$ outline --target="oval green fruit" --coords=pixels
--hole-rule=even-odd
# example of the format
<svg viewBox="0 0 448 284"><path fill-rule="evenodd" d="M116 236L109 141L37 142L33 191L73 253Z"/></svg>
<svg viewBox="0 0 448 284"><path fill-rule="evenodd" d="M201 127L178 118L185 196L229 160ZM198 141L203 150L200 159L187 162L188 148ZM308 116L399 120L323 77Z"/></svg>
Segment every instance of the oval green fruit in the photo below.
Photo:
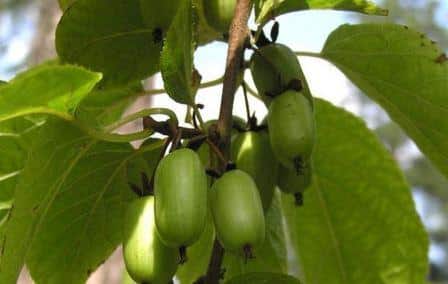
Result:
<svg viewBox="0 0 448 284"><path fill-rule="evenodd" d="M159 164L156 170L154 183L155 199L155 216L157 229L162 240L167 245L173 247L185 247L191 245L199 238L205 227L207 214L207 179L204 168L197 153L189 149L178 149L166 156Z"/></svg>
<svg viewBox="0 0 448 284"><path fill-rule="evenodd" d="M291 82L299 80L305 96L312 102L312 98L306 81L299 62L294 52L288 47L282 44L271 44L264 46L252 55L250 62L250 68L253 80L259 93L268 104L271 100L271 97L278 95L288 89L288 86L290 86Z"/></svg>
<svg viewBox="0 0 448 284"><path fill-rule="evenodd" d="M278 181L277 182L278 186L282 192L294 195L295 199L297 205L303 205L303 194L306 189L311 186L312 182L312 163L309 161L305 163L300 173L290 170L282 166L279 167Z"/></svg>
<svg viewBox="0 0 448 284"><path fill-rule="evenodd" d="M262 205L259 192L253 179L246 173L240 170L233 170L226 173L213 184L210 196L211 209L215 225L216 233L219 240L225 249L236 252L247 252L247 249L258 246L264 241L265 235L265 222Z"/></svg>
<svg viewBox="0 0 448 284"><path fill-rule="evenodd" d="M274 98L269 108L268 117L268 126L271 145L275 155L281 164L288 169L299 172L306 162L311 156L315 141L315 121L312 107L309 101L301 92L293 91L287 91Z"/></svg>
<svg viewBox="0 0 448 284"><path fill-rule="evenodd" d="M165 0L161 1L153 0L140 0L140 9L143 20L145 25L150 28L155 29L159 29L165 35L170 26L176 14L177 10L180 5L180 0Z"/></svg>
<svg viewBox="0 0 448 284"><path fill-rule="evenodd" d="M154 198L151 196L137 199L129 205L125 218L123 250L124 259L127 270L132 279L139 283L168 283L172 278L176 272L178 260L177 250L166 246L162 243L156 231L154 216Z"/></svg>
<svg viewBox="0 0 448 284"><path fill-rule="evenodd" d="M208 24L216 30L222 33L228 32L233 17L236 4L236 0L204 0L203 5L204 13Z"/></svg>
<svg viewBox="0 0 448 284"><path fill-rule="evenodd" d="M203 45L215 40L222 39L222 33L218 32L214 28L210 26L204 14L204 3L210 0L193 0L193 5L194 11L197 16L196 21L196 33L195 33L197 45Z"/></svg>
<svg viewBox="0 0 448 284"><path fill-rule="evenodd" d="M232 149L231 153L232 159L236 164L237 168L242 170L250 175L254 179L260 194L264 210L267 210L271 204L277 180L278 167L275 156L271 148L268 133L265 131L249 131L238 134L232 144Z"/></svg>

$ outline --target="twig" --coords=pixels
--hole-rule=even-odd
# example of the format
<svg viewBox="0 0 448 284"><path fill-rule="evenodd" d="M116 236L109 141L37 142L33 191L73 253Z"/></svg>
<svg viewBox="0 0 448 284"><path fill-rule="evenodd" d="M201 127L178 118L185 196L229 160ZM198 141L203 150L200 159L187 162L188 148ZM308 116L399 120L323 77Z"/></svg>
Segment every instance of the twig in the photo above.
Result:
<svg viewBox="0 0 448 284"><path fill-rule="evenodd" d="M242 85L244 98L245 102L246 113L247 117L247 118L248 123L251 119L250 107L249 104L247 92L246 83L243 81Z"/></svg>
<svg viewBox="0 0 448 284"><path fill-rule="evenodd" d="M227 60L223 83L223 88L220 113L217 127L218 137L217 145L228 161L230 154L230 141L232 125L232 114L235 95L238 85L238 76L241 72L244 61L244 56L245 44L249 34L249 30L247 24L251 9L251 0L238 0L235 9L234 17L231 24L229 34ZM220 276L222 260L224 255L224 250L217 240L215 240L211 258L205 279L205 283L212 284L218 284ZM219 165L219 172L225 171L227 163L220 162Z"/></svg>
<svg viewBox="0 0 448 284"><path fill-rule="evenodd" d="M230 28L226 66L223 83L223 89L221 102L221 106L218 124L218 131L220 139L219 147L222 148L222 152L228 155L229 150L232 121L232 114L235 95L238 85L238 76L241 71L244 60L244 54L245 44L249 34L247 23L251 8L251 0L238 0L235 9L234 17Z"/></svg>

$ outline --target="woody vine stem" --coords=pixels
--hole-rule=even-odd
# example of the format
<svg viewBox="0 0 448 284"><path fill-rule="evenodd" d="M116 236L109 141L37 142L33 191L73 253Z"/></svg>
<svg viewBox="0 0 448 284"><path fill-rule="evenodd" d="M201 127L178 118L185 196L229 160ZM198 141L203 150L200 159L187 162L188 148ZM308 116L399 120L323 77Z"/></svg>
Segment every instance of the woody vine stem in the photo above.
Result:
<svg viewBox="0 0 448 284"><path fill-rule="evenodd" d="M248 20L251 8L251 0L238 0L235 9L234 17L231 24L229 32L228 48L226 64L226 68L223 81L223 87L219 119L217 125L217 139L216 144L227 160L230 158L230 141L232 121L232 116L235 94L238 87L238 78L243 69L245 44L248 38L249 33L248 24ZM205 283L210 284L218 284L220 279L222 261L224 254L224 250L217 240L215 240L211 258L205 279ZM221 173L225 171L227 165L221 161L216 170Z"/></svg>

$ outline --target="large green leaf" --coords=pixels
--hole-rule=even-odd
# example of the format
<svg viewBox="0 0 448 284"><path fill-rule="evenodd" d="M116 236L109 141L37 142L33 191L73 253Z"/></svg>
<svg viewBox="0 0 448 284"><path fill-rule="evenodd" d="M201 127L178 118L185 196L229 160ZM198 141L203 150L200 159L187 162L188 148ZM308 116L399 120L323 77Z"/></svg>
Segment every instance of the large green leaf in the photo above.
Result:
<svg viewBox="0 0 448 284"><path fill-rule="evenodd" d="M270 283L281 284L300 284L299 280L291 276L283 274L273 273L261 272L256 273L250 273L239 276L232 279L226 282L226 284L244 284L248 283L255 284L266 284ZM331 283L333 282L328 282Z"/></svg>
<svg viewBox="0 0 448 284"><path fill-rule="evenodd" d="M0 283L15 283L16 279L25 259L33 277L39 283L83 283L89 275L116 247L121 242L123 213L127 203L134 197L128 186L128 164L141 156L139 152L135 152L129 144L100 142L92 139L77 128L62 120L50 119L35 138L15 193L14 205L9 218L0 232L2 251L0 259ZM162 143L157 143L151 147L145 147L146 151L154 150Z"/></svg>
<svg viewBox="0 0 448 284"><path fill-rule="evenodd" d="M140 10L140 0L77 0L67 9L58 25L56 35L56 45L57 51L62 61L79 64L103 73L105 77L105 84L120 84L142 79L158 71L158 65L162 42L154 40L153 33L158 27L145 25ZM165 15L154 14L154 17L161 17Z"/></svg>
<svg viewBox="0 0 448 284"><path fill-rule="evenodd" d="M302 274L303 282L311 284L376 284L380 283L389 284L420 284L424 281L428 267L427 253L428 247L428 239L415 209L410 190L394 160L380 142L358 118L321 100L316 100L317 143L314 154L314 178L312 187L304 194L304 207L295 207L292 196L285 196L283 204L293 244L298 254Z"/></svg>
<svg viewBox="0 0 448 284"><path fill-rule="evenodd" d="M168 32L161 56L161 71L167 93L177 102L192 105L194 104L195 90L193 82L194 69L193 65L194 45L194 33L195 27L193 17L193 9L191 0L185 0L178 10L175 18Z"/></svg>
<svg viewBox="0 0 448 284"><path fill-rule="evenodd" d="M274 198L271 206L266 213L266 235L265 240L262 246L258 248L254 248L254 259L250 259L246 261L242 255L238 255L227 252L224 258L223 268L225 268L225 279L230 279L238 275L253 272L264 272L283 273L287 272L287 254L285 236L283 225L283 216L279 195L277 193Z"/></svg>
<svg viewBox="0 0 448 284"><path fill-rule="evenodd" d="M120 87L101 89L97 89L91 92L80 104L76 111L75 117L84 122L92 127L102 128L116 122L121 117L125 110L136 98L136 94L142 91L142 86L140 82L136 82L126 86Z"/></svg>
<svg viewBox="0 0 448 284"><path fill-rule="evenodd" d="M448 111L448 66L442 50L433 42L423 35L404 26L389 24L364 24L360 25L343 25L332 33L329 37L322 52L322 56L334 64L367 95L380 104L388 113L395 122L399 124L421 149L444 174L448 176Z"/></svg>
<svg viewBox="0 0 448 284"><path fill-rule="evenodd" d="M38 67L19 75L8 84L0 86L0 122L13 118L29 114L38 113L49 113L64 117L70 116L76 108L79 103L91 90L101 78L101 74L90 72L80 67L70 66L50 66Z"/></svg>
<svg viewBox="0 0 448 284"><path fill-rule="evenodd" d="M40 124L40 122L25 118L18 118L2 122L0 124L0 205L0 226L2 225L12 205L13 196L15 187L26 158L28 150Z"/></svg>
<svg viewBox="0 0 448 284"><path fill-rule="evenodd" d="M256 17L258 23L264 23L271 19L283 14L290 12L311 9L328 9L348 11L352 11L366 14L377 15L387 15L388 11L377 6L372 2L368 0L255 0L255 7Z"/></svg>

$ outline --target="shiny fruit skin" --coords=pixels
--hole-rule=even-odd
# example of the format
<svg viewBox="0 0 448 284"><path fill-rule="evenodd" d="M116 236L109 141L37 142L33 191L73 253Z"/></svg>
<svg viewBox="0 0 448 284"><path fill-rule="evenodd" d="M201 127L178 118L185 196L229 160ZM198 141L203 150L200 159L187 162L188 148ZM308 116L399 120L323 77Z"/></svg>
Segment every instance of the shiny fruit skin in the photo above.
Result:
<svg viewBox="0 0 448 284"><path fill-rule="evenodd" d="M128 208L125 219L123 250L124 259L128 273L137 283L168 283L176 273L178 258L177 250L166 246L162 243L156 231L154 216L154 198L151 196L136 199L131 203Z"/></svg>
<svg viewBox="0 0 448 284"><path fill-rule="evenodd" d="M249 174L254 179L260 194L264 210L267 210L270 206L273 196L277 179L278 168L275 156L271 148L268 133L265 131L246 131L248 132L239 133L232 143L232 159L236 164L237 168Z"/></svg>
<svg viewBox="0 0 448 284"><path fill-rule="evenodd" d="M236 0L205 0L203 3L204 14L208 24L216 30L222 33L228 33L230 25L233 18L235 8L236 4Z"/></svg>
<svg viewBox="0 0 448 284"><path fill-rule="evenodd" d="M235 252L241 252L247 247L255 247L261 245L265 237L265 222L262 205L259 192L253 179L246 173L238 169L227 172L214 183L212 187L210 196L211 200L211 207L217 236L223 247L227 250Z"/></svg>
<svg viewBox="0 0 448 284"><path fill-rule="evenodd" d="M162 240L165 244L171 247L185 247L190 245L197 241L204 229L206 223L207 211L207 179L204 167L197 153L190 149L179 149L171 153L162 159L156 170L154 183L155 199L155 216L157 229Z"/></svg>
<svg viewBox="0 0 448 284"><path fill-rule="evenodd" d="M315 142L315 121L312 107L309 101L301 92L291 91L287 91L274 98L269 108L268 117L268 123L270 140L273 151L279 162L285 167L291 170L300 171L300 167L309 159L312 153Z"/></svg>
<svg viewBox="0 0 448 284"><path fill-rule="evenodd" d="M295 80L300 80L300 84L306 97L313 103L311 95L299 62L294 52L288 46L281 44L270 44L260 48L259 50L252 55L250 62L250 68L254 83L259 93L265 101L269 103L273 98L269 96L275 96L287 90L291 82Z"/></svg>

